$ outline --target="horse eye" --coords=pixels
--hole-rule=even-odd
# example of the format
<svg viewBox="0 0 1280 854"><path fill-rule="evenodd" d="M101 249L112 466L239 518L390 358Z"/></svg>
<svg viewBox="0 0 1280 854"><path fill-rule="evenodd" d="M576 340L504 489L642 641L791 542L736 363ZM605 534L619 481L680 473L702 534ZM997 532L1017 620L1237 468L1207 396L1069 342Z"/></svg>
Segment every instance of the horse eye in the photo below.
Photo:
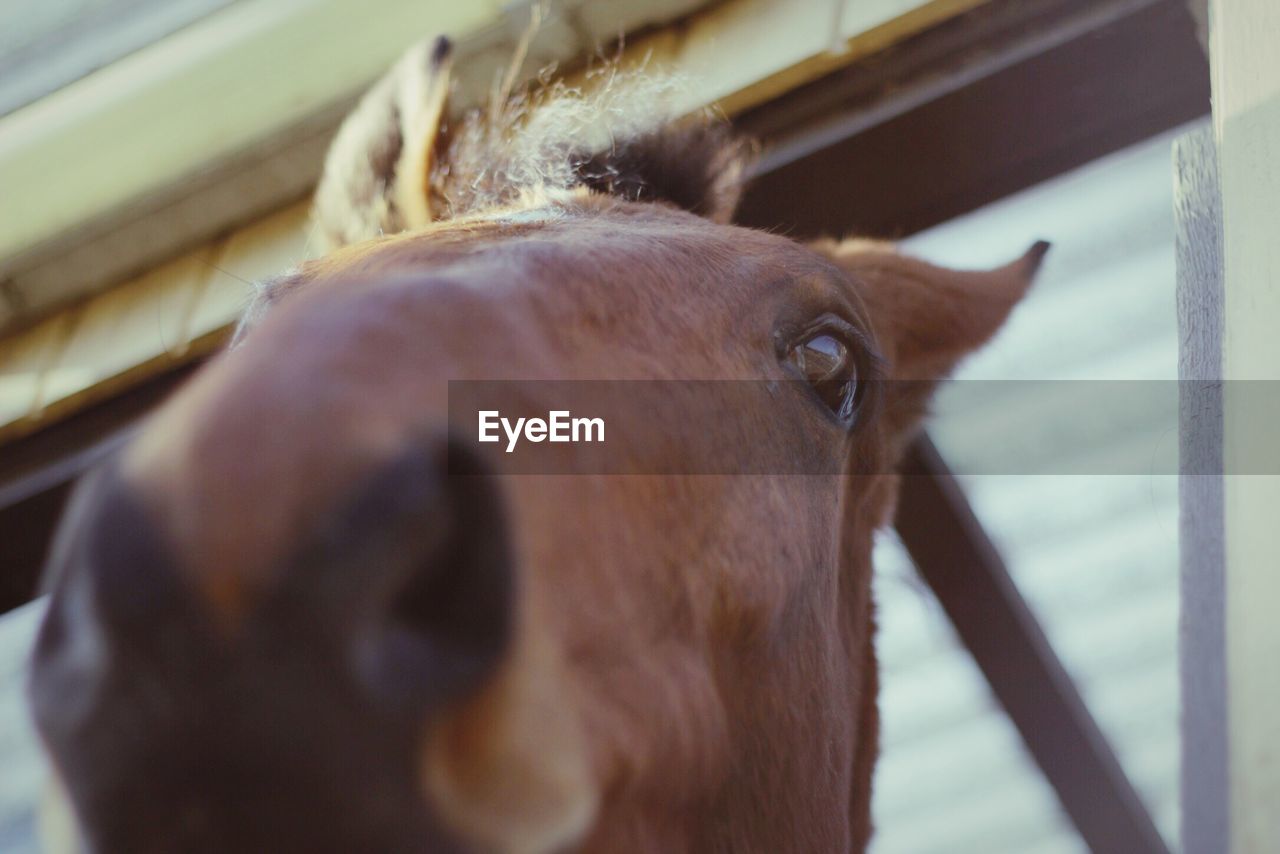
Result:
<svg viewBox="0 0 1280 854"><path fill-rule="evenodd" d="M792 347L785 358L812 387L826 405L842 420L850 421L854 413L858 380L856 361L846 343L836 336L828 332L816 332Z"/></svg>

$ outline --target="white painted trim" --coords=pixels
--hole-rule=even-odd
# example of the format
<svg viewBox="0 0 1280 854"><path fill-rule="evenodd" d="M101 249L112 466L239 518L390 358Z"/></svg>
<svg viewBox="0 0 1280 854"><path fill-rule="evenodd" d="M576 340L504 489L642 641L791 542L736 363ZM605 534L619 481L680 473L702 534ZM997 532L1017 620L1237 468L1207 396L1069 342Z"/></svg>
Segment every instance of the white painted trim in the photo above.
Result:
<svg viewBox="0 0 1280 854"><path fill-rule="evenodd" d="M439 33L452 37L481 79L465 81L472 90L486 87L493 64L505 62L527 19L530 0L335 0L242 0L0 119L0 182L5 202L0 208L0 272L26 263L21 257L79 225L124 209L194 175L203 167L226 160L353 96L383 72L411 42ZM591 49L596 41L688 13L710 0L592 0L596 16L611 23L602 33L589 28L579 8L587 0L552 0L558 12L542 30L531 56L531 66L569 59Z"/></svg>
<svg viewBox="0 0 1280 854"><path fill-rule="evenodd" d="M1224 402L1224 498L1227 721L1231 854L1269 854L1280 849L1280 652L1280 623L1275 614L1280 601L1280 528L1275 521L1280 502L1280 476L1249 474L1251 462L1269 458L1266 451L1274 448L1280 416L1274 395L1257 393L1246 383L1228 382ZM1223 218L1224 323L1223 374L1227 380L1280 380L1280 238L1280 52L1280 5L1273 0L1217 0L1210 6L1211 63L1215 135L1218 152Z"/></svg>
<svg viewBox="0 0 1280 854"><path fill-rule="evenodd" d="M0 182L10 203L0 207L0 257L5 257L189 173L198 164L218 159L252 143L274 128L292 123L382 71L412 36L436 30L468 35L499 20L498 0L383 0L371 16L368 4L346 0L242 0L177 33L0 120Z"/></svg>

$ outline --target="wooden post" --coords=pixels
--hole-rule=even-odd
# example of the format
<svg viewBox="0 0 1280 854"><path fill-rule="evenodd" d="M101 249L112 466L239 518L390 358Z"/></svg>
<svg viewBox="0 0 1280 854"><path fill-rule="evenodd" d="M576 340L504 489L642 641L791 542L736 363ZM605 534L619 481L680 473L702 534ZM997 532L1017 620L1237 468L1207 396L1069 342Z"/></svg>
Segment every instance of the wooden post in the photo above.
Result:
<svg viewBox="0 0 1280 854"><path fill-rule="evenodd" d="M1182 714L1182 846L1187 854L1228 851L1226 688L1222 451L1222 397L1220 381L1223 315L1221 211L1216 148L1208 121L1203 127L1174 142L1175 213L1178 273L1177 298L1180 341L1180 564L1181 630L1180 671Z"/></svg>
<svg viewBox="0 0 1280 854"><path fill-rule="evenodd" d="M1213 139L1194 138L1179 145L1180 295L1184 373L1218 369L1224 380L1220 412L1222 478L1184 476L1183 536L1184 840L1187 853L1258 854L1280 850L1280 627L1274 610L1280 602L1280 476L1263 473L1274 448L1280 415L1268 386L1250 381L1280 381L1280 106L1280 5L1273 0L1216 0L1210 6L1210 45L1213 98ZM1191 422L1183 407L1183 450L1190 453L1216 452ZM1218 227L1221 235L1221 262L1215 257ZM1184 455L1184 471L1197 461ZM1219 316L1222 336L1213 334ZM1217 192L1213 191L1215 151Z"/></svg>

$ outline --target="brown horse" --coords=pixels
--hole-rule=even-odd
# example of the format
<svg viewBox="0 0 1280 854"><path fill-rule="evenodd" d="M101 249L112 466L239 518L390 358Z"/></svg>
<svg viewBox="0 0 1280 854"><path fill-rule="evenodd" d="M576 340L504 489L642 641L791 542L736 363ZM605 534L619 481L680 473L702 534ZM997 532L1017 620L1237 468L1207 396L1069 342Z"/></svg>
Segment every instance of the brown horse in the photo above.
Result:
<svg viewBox="0 0 1280 854"><path fill-rule="evenodd" d="M335 250L265 285L234 347L216 358L154 416L118 458L79 487L50 561L50 611L38 641L31 687L36 720L91 852L364 851L846 852L866 847L877 727L870 560L873 534L894 512L894 462L925 409L930 387L998 328L1027 287L1045 246L994 272L948 272L868 241L802 243L728 225L744 174L744 149L711 121L665 123L633 99L663 85L609 78L591 95L560 87L543 94L502 95L490 111L443 128L448 46L416 49L361 103L336 140L317 199L317 219ZM681 436L682 410L652 413L673 427L660 445L671 470L622 476L577 468L570 450L559 472L514 475L477 450L473 423L450 422L449 380L749 380L770 387L769 404L745 408L725 383L697 386L710 416L697 424L749 472L760 458L805 460L805 473L702 474ZM625 454L645 439L612 422L609 442Z"/></svg>

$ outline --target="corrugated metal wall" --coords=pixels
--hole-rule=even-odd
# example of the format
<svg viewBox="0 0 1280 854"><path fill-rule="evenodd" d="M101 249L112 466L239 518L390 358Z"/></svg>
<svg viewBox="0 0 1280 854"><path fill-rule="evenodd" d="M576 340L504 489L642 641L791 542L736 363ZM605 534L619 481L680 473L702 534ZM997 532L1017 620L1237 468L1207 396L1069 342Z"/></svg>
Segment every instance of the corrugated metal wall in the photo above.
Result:
<svg viewBox="0 0 1280 854"><path fill-rule="evenodd" d="M1012 383L1006 400L990 393L991 386L965 387L968 380L1145 380L1167 397L1178 374L1170 148L1175 131L906 241L906 249L943 264L984 268L1008 261L1038 237L1055 243L1035 287L992 346L963 366L940 400L932 432L943 454L965 455L976 442L1002 443L1053 414L1053 400L1026 404L1027 385ZM1177 446L1176 421L1169 412L1150 410L1143 421L1116 426L1099 453L1123 446L1124 474L970 474L960 476L976 512L1003 553L1017 581L1166 838L1176 845L1178 817L1177 586L1177 479L1169 467L1152 465L1153 474L1134 474L1135 462ZM885 743L875 794L878 854L982 854L1079 851L1085 849L977 671L895 540L886 536L877 553ZM964 400L970 391L984 395L979 416ZM1051 447L1043 449L1046 467L1053 468Z"/></svg>
<svg viewBox="0 0 1280 854"><path fill-rule="evenodd" d="M37 621L43 610L37 602L0 616L0 854L35 854L38 850L35 839L36 808L45 776L45 767L30 726L23 696L27 652L34 638Z"/></svg>

